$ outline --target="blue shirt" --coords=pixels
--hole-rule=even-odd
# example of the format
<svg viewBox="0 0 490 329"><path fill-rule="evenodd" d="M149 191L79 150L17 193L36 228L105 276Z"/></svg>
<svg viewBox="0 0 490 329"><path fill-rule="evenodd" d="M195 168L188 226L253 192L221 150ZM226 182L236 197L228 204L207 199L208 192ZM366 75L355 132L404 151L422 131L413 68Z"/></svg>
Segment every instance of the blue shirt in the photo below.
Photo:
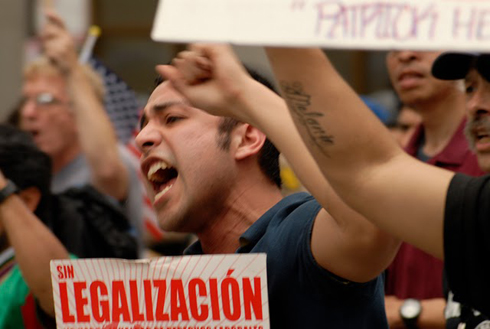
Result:
<svg viewBox="0 0 490 329"><path fill-rule="evenodd" d="M240 238L241 246L236 253L254 253L265 252L267 256L267 268L271 329L286 328L374 328L388 328L385 314L383 281L381 276L367 283L355 283L341 278L320 267L315 261L310 247L312 230L315 219L321 207L313 197L306 193L298 193L286 197L270 209L253 224ZM202 254L201 243L197 242L186 250L185 254Z"/></svg>

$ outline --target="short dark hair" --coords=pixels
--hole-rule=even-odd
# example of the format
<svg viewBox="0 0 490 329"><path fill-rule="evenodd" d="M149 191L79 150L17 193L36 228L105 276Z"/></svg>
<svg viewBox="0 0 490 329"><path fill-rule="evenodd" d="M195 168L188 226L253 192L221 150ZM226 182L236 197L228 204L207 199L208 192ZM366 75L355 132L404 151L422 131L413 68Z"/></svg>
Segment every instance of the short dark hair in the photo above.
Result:
<svg viewBox="0 0 490 329"><path fill-rule="evenodd" d="M273 143L267 138L266 139L259 154L259 165L262 171L270 181L280 188L282 187L282 182L280 174L279 159L279 155L280 153ZM238 120L227 117L222 119L219 128L219 132L222 136L219 140L220 147L224 149L228 149L230 142L230 134L235 127L240 123ZM254 70L249 67L245 66L246 70L253 79L259 82L277 94L277 92L270 81Z"/></svg>
<svg viewBox="0 0 490 329"><path fill-rule="evenodd" d="M279 159L279 155L280 153L273 143L272 143L267 137L259 154L259 165L263 173L267 176L270 181L280 188L282 187L282 182L280 174ZM220 136L218 140L218 144L223 150L227 150L230 145L230 134L233 130L233 129L241 122L235 119L227 117L223 117L218 129ZM255 80L267 87L275 93L278 94L272 83L265 77L246 65L245 68L250 76ZM155 88L166 80L162 77L158 76L155 80Z"/></svg>
<svg viewBox="0 0 490 329"><path fill-rule="evenodd" d="M41 192L41 199L39 204L34 213L44 222L48 220L50 213L51 194L50 189L52 170L50 157L39 149L35 144L30 134L8 124L0 124L0 169L5 177L14 182L20 190L35 186Z"/></svg>

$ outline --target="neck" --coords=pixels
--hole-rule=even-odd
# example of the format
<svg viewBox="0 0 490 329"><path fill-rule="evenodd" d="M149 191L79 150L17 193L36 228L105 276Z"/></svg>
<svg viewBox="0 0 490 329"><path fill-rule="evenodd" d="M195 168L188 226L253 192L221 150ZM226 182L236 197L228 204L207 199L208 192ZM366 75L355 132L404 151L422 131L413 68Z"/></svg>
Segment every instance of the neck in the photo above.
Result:
<svg viewBox="0 0 490 329"><path fill-rule="evenodd" d="M58 154L51 157L52 161L52 171L55 175L57 173L71 162L78 156L81 154L81 149L79 145L77 144L63 151Z"/></svg>
<svg viewBox="0 0 490 329"><path fill-rule="evenodd" d="M431 157L441 152L451 139L461 123L465 114L465 104L464 95L460 92L454 92L439 99L424 103L416 107L422 118L424 128L425 142L423 146L423 150L426 155Z"/></svg>
<svg viewBox="0 0 490 329"><path fill-rule="evenodd" d="M275 186L265 181L258 182L250 180L243 184L229 195L221 212L215 216L213 221L197 233L199 239L203 250L205 254L234 253L239 246L239 237L262 216L269 209L282 199L281 191Z"/></svg>

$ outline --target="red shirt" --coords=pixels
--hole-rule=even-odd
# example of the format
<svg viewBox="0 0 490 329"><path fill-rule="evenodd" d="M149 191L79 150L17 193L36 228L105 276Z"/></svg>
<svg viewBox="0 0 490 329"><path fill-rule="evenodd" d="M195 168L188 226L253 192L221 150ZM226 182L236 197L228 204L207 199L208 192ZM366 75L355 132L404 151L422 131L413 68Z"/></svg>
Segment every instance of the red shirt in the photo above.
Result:
<svg viewBox="0 0 490 329"><path fill-rule="evenodd" d="M442 280L443 262L412 246L406 243L402 243L399 251L393 262L388 269L386 279L386 295L394 295L401 299L411 298L424 299L444 297ZM470 150L466 139L464 135L464 127L467 119L464 119L448 144L440 153L430 159L427 163L456 172L464 173L473 176L480 176L484 174L478 165L476 155ZM424 137L423 125L419 125L415 131L411 139L406 148L407 153L415 157Z"/></svg>

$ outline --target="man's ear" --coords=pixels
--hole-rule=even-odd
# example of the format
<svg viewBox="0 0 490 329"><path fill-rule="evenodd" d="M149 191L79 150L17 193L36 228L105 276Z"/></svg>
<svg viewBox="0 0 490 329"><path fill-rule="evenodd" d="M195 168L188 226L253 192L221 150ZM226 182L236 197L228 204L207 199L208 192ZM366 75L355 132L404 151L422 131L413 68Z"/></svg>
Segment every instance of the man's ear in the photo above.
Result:
<svg viewBox="0 0 490 329"><path fill-rule="evenodd" d="M30 187L20 191L18 195L30 210L33 212L36 210L41 199L41 193L39 189L35 187Z"/></svg>
<svg viewBox="0 0 490 329"><path fill-rule="evenodd" d="M234 133L236 133L235 137L236 137L235 159L240 160L244 159L251 156L257 155L260 151L265 142L266 138L265 134L256 128L248 124L242 124L235 129Z"/></svg>

